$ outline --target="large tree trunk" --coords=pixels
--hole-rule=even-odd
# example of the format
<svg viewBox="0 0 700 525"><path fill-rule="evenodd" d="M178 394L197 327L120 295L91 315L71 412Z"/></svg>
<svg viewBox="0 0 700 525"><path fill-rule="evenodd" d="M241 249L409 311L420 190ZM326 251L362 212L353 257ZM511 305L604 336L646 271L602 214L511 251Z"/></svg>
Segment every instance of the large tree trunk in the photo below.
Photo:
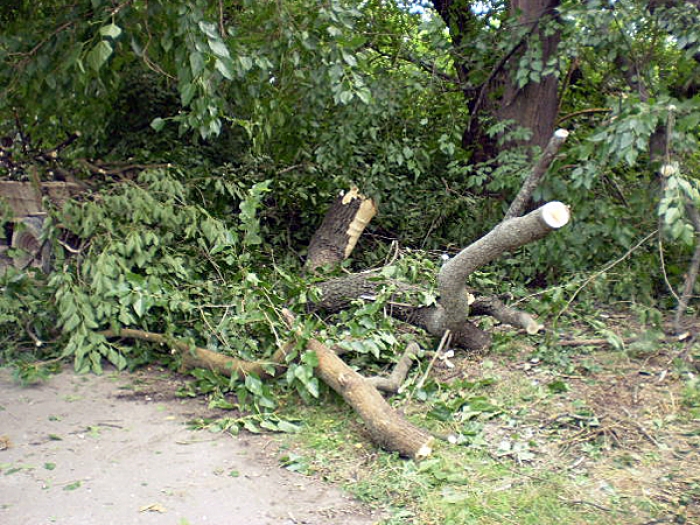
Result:
<svg viewBox="0 0 700 525"><path fill-rule="evenodd" d="M514 41L510 50L496 61L485 81L475 88L464 90L470 112L470 118L463 135L463 146L473 152L472 162L480 162L492 159L503 145L498 146L495 139L487 135L482 122L490 121L481 117L492 117L499 121L506 119L513 120L515 125L532 131L531 138L524 144L544 147L555 128L558 108L558 78L553 74L542 76L539 81L531 80L522 87L518 86L515 77L520 59L528 50L540 48L543 70L549 59L556 55L561 36L557 28L546 26L556 19L560 0L511 0L510 13L514 22L513 27L524 28L524 37ZM469 43L470 35L475 34L483 22L473 14L476 2L462 0L433 0L434 6L445 22L450 32L454 49L453 56L460 81L466 86L470 75L468 56L464 49Z"/></svg>
<svg viewBox="0 0 700 525"><path fill-rule="evenodd" d="M532 136L527 143L544 148L555 128L559 104L558 93L558 77L552 74L543 76L539 82L529 82L519 89L514 78L516 54L509 69L509 76L505 82L503 97L496 103L495 114L499 120L512 119L520 126L532 130ZM531 29L523 50L524 51L539 42L542 50L542 63L545 68L548 60L556 55L561 36L559 31L544 27L557 18L557 10L560 0L511 0L511 15L518 18L518 24Z"/></svg>

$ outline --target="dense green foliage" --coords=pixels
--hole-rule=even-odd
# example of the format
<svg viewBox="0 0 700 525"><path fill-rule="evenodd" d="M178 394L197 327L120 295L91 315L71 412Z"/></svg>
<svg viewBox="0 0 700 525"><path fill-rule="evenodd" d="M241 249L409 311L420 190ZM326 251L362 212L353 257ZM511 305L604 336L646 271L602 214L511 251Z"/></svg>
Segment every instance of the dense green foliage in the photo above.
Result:
<svg viewBox="0 0 700 525"><path fill-rule="evenodd" d="M38 348L74 358L78 369L98 368L103 357L120 367L147 360L146 350L109 343L98 331L130 326L158 331L245 358L265 357L284 340L278 314L282 304L303 311L309 288L299 272L305 246L331 198L353 183L378 200L381 212L356 256L358 268L381 263L390 252L389 239L416 250L453 250L469 243L497 223L530 167L538 148L527 143L531 131L480 113L483 132L498 145L492 158L474 163L475 146L461 140L471 117L469 108L502 69L520 89L557 77L559 124L574 132L535 197L538 202L557 199L573 206L573 225L491 267L493 287L551 286L602 268L660 227L663 250L644 242L629 258L599 277L601 295L671 307L659 257L664 252L666 277L678 287L696 238L685 204L698 201L697 160L700 12L694 3L623 1L562 2L542 31L562 34L555 58L544 60L538 32L526 31L506 2L453 2L451 7L469 13L468 35L448 26L427 2L318 1L84 0L76 2L15 0L0 8L0 134L13 140L8 150L20 168L3 174L16 179L53 178L56 166L89 183L91 191L61 210L53 210L47 235L56 255L51 275L11 270L3 277L2 331L20 347L29 341L25 327L39 340L59 343ZM366 327L354 331L375 334L369 346L377 358L392 342L379 307L365 308ZM117 178L85 168L83 160L161 165ZM433 270L437 256L431 251L399 263L399 272L422 265L422 272ZM304 393L317 393L307 365L288 375L288 382L302 381ZM47 163L39 156L77 130L82 135ZM677 167L663 178L658 175L661 164ZM661 149L654 150L655 138L666 133Z"/></svg>

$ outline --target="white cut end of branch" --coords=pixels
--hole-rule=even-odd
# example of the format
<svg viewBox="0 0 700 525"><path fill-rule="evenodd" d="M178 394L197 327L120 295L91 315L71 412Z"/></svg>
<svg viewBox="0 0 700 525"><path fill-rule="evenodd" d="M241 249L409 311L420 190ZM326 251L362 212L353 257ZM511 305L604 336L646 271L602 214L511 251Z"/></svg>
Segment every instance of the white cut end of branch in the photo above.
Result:
<svg viewBox="0 0 700 525"><path fill-rule="evenodd" d="M565 139L568 137L569 133L566 129L560 128L555 131L554 136L557 138L561 139Z"/></svg>
<svg viewBox="0 0 700 525"><path fill-rule="evenodd" d="M570 219L570 211L568 206L558 201L552 201L541 207L541 215L542 219L551 229L558 229L566 225Z"/></svg>
<svg viewBox="0 0 700 525"><path fill-rule="evenodd" d="M669 177L678 173L678 168L676 164L675 163L671 163L669 164L663 164L660 168L660 174L664 177Z"/></svg>
<svg viewBox="0 0 700 525"><path fill-rule="evenodd" d="M530 335L534 335L538 333L543 330L544 330L545 326L543 324L539 323L533 319L533 320L530 321L526 327L526 332Z"/></svg>
<svg viewBox="0 0 700 525"><path fill-rule="evenodd" d="M425 443L427 444L422 445L415 455L415 460L420 460L424 459L428 457L432 454L432 447L430 443Z"/></svg>

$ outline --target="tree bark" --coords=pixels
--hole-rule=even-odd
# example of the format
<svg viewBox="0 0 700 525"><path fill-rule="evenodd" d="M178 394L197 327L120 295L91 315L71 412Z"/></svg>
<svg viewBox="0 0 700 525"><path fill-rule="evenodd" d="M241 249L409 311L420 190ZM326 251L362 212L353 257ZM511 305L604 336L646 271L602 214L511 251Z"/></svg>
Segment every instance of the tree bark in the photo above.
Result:
<svg viewBox="0 0 700 525"><path fill-rule="evenodd" d="M254 374L263 379L274 377L283 371L285 359L290 355L295 346L294 342L288 343L276 351L270 359L265 361L249 361L225 355L203 348L197 347L187 342L169 337L163 334L135 329L123 328L119 331L107 330L98 333L106 338L124 338L141 340L170 348L172 352L181 355L181 364L184 369L202 368L214 371L228 377L243 379L248 375Z"/></svg>
<svg viewBox="0 0 700 525"><path fill-rule="evenodd" d="M530 129L533 135L524 143L544 148L555 128L559 102L557 75L551 74L542 76L539 82L530 81L520 88L514 78L520 57L531 47L537 46L542 50L541 58L544 69L550 58L556 55L561 36L557 28L546 28L547 23L556 19L560 0L511 0L510 5L511 17L517 26L525 29L525 35L513 44L512 48L496 62L484 83L476 88L464 90L471 116L463 136L463 147L473 151L472 162L482 162L494 157L502 146L498 146L495 139L487 135L480 122L479 115L485 114L499 120L513 120L517 126ZM474 2L459 0L433 0L433 5L445 22L451 34L454 49L453 56L460 80L466 85L470 76L469 54L464 49L472 34L477 32L482 21L474 15Z"/></svg>
<svg viewBox="0 0 700 525"><path fill-rule="evenodd" d="M546 173L549 167L552 163L556 155L568 136L568 131L564 129L558 129L551 137L543 153L512 203L504 218L507 219L517 217L523 214L532 197L532 195Z"/></svg>
<svg viewBox="0 0 700 525"><path fill-rule="evenodd" d="M373 300L381 287L388 286L395 290L387 306L387 313L395 317L423 328L433 336L440 337L448 328L453 334L453 344L473 350L484 349L490 342L490 337L467 320L470 308L470 294L466 284L468 276L481 267L507 252L544 237L551 232L567 224L570 217L569 208L555 200L522 217L516 217L504 221L486 235L463 250L443 266L438 276L439 303L433 306L417 307L405 299L406 295L416 291L419 287L382 279L378 272L351 275L319 283L321 300L313 306L329 311L337 311L348 306L352 300L362 298ZM485 304L480 305L482 313L488 311L505 322L513 322L531 332L537 332L542 328L529 316L521 317L520 312L492 303L489 310Z"/></svg>
<svg viewBox="0 0 700 525"><path fill-rule="evenodd" d="M374 443L389 451L397 452L402 456L419 460L428 457L432 452L433 436L413 425L402 417L391 407L374 386L347 365L330 349L315 339L310 339L307 344L308 348L316 353L319 363L317 370L319 377L344 399L358 414L364 422Z"/></svg>
<svg viewBox="0 0 700 525"><path fill-rule="evenodd" d="M310 241L306 266L307 270L314 271L321 266L335 267L350 255L366 226L377 213L377 207L373 200L360 194L357 188L352 188L349 192L339 197L333 204L325 216L323 222Z"/></svg>

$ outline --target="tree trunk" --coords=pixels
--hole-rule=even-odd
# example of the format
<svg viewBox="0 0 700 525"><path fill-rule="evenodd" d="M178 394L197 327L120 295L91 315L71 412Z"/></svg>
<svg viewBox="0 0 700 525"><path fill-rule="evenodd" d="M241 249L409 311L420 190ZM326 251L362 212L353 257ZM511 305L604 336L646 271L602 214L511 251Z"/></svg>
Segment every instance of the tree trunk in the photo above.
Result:
<svg viewBox="0 0 700 525"><path fill-rule="evenodd" d="M464 93L470 110L470 118L463 135L463 146L467 149L473 151L472 162L483 162L496 156L500 148L495 139L489 136L481 122L481 116L490 116L499 121L507 119L514 121L516 126L532 130L532 135L524 144L545 147L555 127L559 102L557 77L552 74L542 76L539 81L530 79L523 87L519 86L515 78L520 58L530 50L539 48L541 52L541 72L545 69L550 58L555 57L561 37L560 31L556 28L546 26L557 19L557 10L561 0L511 0L510 12L514 27L524 28L525 32L523 37L513 42L512 48L494 64L486 80L474 89L465 89ZM458 75L464 85L468 85L469 71L469 55L461 50L464 44L483 22L473 14L476 2L460 0L433 0L434 6L445 22L450 32L454 49L453 56Z"/></svg>
<svg viewBox="0 0 700 525"><path fill-rule="evenodd" d="M349 192L339 197L333 204L325 216L323 222L310 241L306 266L307 270L314 271L321 266L335 267L350 255L366 226L377 213L377 208L373 200L360 194L357 188L352 188Z"/></svg>
<svg viewBox="0 0 700 525"><path fill-rule="evenodd" d="M498 120L512 119L517 125L532 130L532 135L527 144L544 148L555 129L559 104L558 93L558 77L552 74L543 76L539 82L530 81L519 89L512 74L517 70L515 62L521 53L513 57L508 79L505 81L503 97L496 103L495 114ZM532 29L525 44L523 52L540 43L542 54L542 63L545 68L549 59L557 55L557 50L561 37L560 31L544 27L557 18L556 10L560 4L560 0L511 0L511 15L517 18L519 24Z"/></svg>

